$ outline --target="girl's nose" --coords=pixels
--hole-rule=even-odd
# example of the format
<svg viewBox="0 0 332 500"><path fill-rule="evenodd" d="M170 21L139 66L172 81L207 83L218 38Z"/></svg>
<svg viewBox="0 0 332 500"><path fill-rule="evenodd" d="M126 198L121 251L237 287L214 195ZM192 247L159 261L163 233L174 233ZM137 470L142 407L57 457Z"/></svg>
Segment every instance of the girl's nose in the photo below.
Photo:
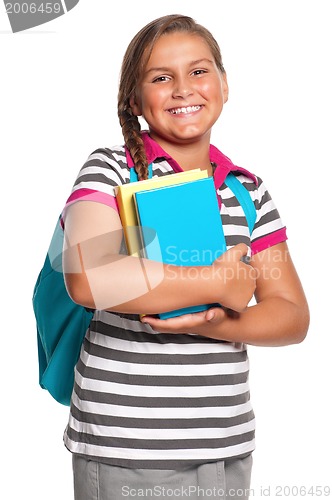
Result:
<svg viewBox="0 0 332 500"><path fill-rule="evenodd" d="M192 94L192 89L190 83L187 79L176 80L173 90L173 97L176 98L186 98L190 95Z"/></svg>

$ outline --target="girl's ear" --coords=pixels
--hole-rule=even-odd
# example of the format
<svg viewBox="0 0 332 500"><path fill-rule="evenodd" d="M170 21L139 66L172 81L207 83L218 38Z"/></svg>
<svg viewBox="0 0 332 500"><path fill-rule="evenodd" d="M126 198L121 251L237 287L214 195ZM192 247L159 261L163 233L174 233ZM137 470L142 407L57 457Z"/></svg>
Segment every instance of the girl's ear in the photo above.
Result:
<svg viewBox="0 0 332 500"><path fill-rule="evenodd" d="M222 73L223 87L223 94L224 102L225 104L228 100L229 90L227 79L227 76L225 72Z"/></svg>
<svg viewBox="0 0 332 500"><path fill-rule="evenodd" d="M136 101L138 101L135 95L134 95L130 97L129 102L132 112L135 116L141 116L142 114L140 104Z"/></svg>

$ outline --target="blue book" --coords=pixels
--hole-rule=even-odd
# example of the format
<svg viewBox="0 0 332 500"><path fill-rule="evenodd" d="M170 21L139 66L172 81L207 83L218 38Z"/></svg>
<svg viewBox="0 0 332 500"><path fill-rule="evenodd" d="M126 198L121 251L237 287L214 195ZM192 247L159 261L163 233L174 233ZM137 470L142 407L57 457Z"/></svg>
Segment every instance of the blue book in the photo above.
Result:
<svg viewBox="0 0 332 500"><path fill-rule="evenodd" d="M135 204L141 233L143 252L143 257L160 262L181 266L204 266L209 265L227 249L213 179L210 177L181 184L162 187L135 193ZM159 314L159 318L164 319L207 309L216 304L204 304Z"/></svg>

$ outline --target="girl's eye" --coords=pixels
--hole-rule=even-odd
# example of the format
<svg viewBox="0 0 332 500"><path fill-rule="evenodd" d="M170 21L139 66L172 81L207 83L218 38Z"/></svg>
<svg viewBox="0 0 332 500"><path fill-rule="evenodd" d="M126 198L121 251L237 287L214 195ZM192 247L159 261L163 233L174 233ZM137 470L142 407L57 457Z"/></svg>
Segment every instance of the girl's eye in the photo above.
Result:
<svg viewBox="0 0 332 500"><path fill-rule="evenodd" d="M196 69L198 70L194 70L192 74L195 75L200 75L205 73L208 71L201 69Z"/></svg>
<svg viewBox="0 0 332 500"><path fill-rule="evenodd" d="M160 76L158 77L157 77L153 79L153 83L158 82L164 82L169 80L169 77L165 76Z"/></svg>

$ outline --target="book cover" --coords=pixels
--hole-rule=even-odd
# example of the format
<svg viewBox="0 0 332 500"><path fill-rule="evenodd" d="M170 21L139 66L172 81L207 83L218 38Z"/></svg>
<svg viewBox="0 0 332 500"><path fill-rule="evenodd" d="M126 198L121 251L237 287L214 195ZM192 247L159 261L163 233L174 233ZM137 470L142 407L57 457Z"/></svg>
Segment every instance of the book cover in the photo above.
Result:
<svg viewBox="0 0 332 500"><path fill-rule="evenodd" d="M167 186L134 193L136 208L141 229L142 242L146 258L169 264L180 266L204 266L209 265L226 250L226 246L213 178L209 177L202 179L171 186ZM161 314L159 316L163 319L183 314L205 310L213 304L204 304Z"/></svg>
<svg viewBox="0 0 332 500"><path fill-rule="evenodd" d="M141 243L138 228L138 221L135 207L134 194L141 191L153 189L159 187L182 183L198 179L207 178L207 172L198 169L191 170L149 179L142 181L133 182L116 187L116 200L118 205L119 213L123 227L127 248L130 255L136 256L140 256Z"/></svg>

